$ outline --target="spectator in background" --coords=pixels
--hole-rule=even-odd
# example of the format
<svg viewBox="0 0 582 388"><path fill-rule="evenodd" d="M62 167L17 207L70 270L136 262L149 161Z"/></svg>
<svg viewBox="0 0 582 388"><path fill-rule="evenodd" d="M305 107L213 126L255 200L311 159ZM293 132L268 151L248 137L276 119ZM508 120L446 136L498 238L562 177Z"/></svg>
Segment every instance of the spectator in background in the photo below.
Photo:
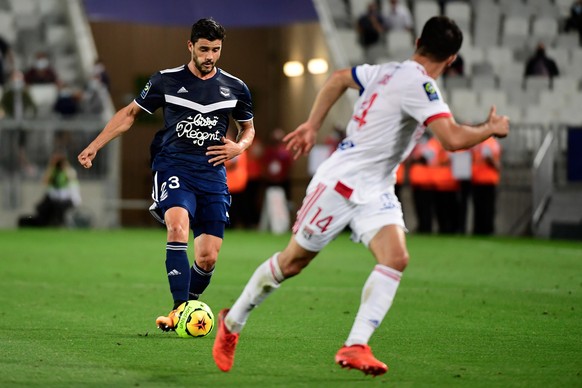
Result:
<svg viewBox="0 0 582 388"><path fill-rule="evenodd" d="M103 112L104 108L104 103L107 91L107 87L95 74L88 82L79 98L79 110L86 114L97 115Z"/></svg>
<svg viewBox="0 0 582 388"><path fill-rule="evenodd" d="M482 143L477 145L472 148L472 155L473 159L472 170L472 191L474 218L473 227L473 233L477 235L490 235L494 233L494 222L496 210L496 191L500 180L501 158L501 148L499 143L493 136Z"/></svg>
<svg viewBox="0 0 582 388"><path fill-rule="evenodd" d="M579 36L579 42L582 46L582 0L577 0L570 6L570 14L566 21L565 29L567 33L568 32L573 30L578 32Z"/></svg>
<svg viewBox="0 0 582 388"><path fill-rule="evenodd" d="M464 68L464 61L461 55L459 54L458 54L454 62L447 68L443 74L443 77L448 77L463 76L465 75Z"/></svg>
<svg viewBox="0 0 582 388"><path fill-rule="evenodd" d="M35 116L37 112L37 108L29 93L22 71L14 70L11 74L3 94L1 102L3 114L16 120L21 120L25 118L31 118Z"/></svg>
<svg viewBox="0 0 582 388"><path fill-rule="evenodd" d="M93 78L94 78L100 81L102 85L104 85L108 90L110 87L110 80L109 75L106 69L104 64L102 63L100 59L97 59L94 64L93 69Z"/></svg>
<svg viewBox="0 0 582 388"><path fill-rule="evenodd" d="M283 188L287 199L290 199L291 189L290 177L292 158L292 154L286 147L282 140L286 134L282 128L276 128L271 135L270 143L266 148L263 158L264 174L267 186L279 186Z"/></svg>
<svg viewBox="0 0 582 388"><path fill-rule="evenodd" d="M31 164L26 154L27 135L26 130L22 125L22 120L32 118L36 116L38 109L28 90L27 86L24 80L24 76L21 71L15 70L12 73L2 96L1 103L2 108L0 114L0 119L4 116L8 117L14 120L19 124L16 128L16 134L18 147L17 151L18 155L18 167L27 174L31 176L37 173L36 167Z"/></svg>
<svg viewBox="0 0 582 388"><path fill-rule="evenodd" d="M446 151L439 141L434 137L429 141L432 149L436 150L436 163L430 166L431 176L434 183L434 202L439 234L453 234L458 232L458 212L459 208L458 199L459 189L460 191L459 183L454 177L452 172L450 152Z"/></svg>
<svg viewBox="0 0 582 388"><path fill-rule="evenodd" d="M413 29L413 19L410 11L406 5L402 1L398 0L388 0L388 3L382 13L388 32L398 30L404 30L409 31L412 35Z"/></svg>
<svg viewBox="0 0 582 388"><path fill-rule="evenodd" d="M57 98L54 107L54 111L59 114L64 118L69 118L77 114L80 110L80 102L82 98L82 93L70 85L66 84L62 84L59 86Z"/></svg>
<svg viewBox="0 0 582 388"><path fill-rule="evenodd" d="M80 205L81 199L76 171L72 168L64 155L56 153L52 158L49 165L45 173L44 182L46 185L46 192L43 198L36 208L36 214L33 216L24 216L19 219L19 226L65 226L65 215L68 210Z"/></svg>
<svg viewBox="0 0 582 388"><path fill-rule="evenodd" d="M262 161L264 153L264 149L263 142L256 136L253 142L246 152L247 156L247 172L248 178L246 188L243 193L243 197L242 201L244 204L242 213L242 222L244 227L255 229L258 225L264 195L263 190L263 174Z"/></svg>
<svg viewBox="0 0 582 388"><path fill-rule="evenodd" d="M246 189L248 180L247 152L244 152L225 162L227 183L231 198L231 203L229 213L230 223L230 227L236 228L244 226L243 219L244 208L249 206L249 204L245 202L244 193Z"/></svg>
<svg viewBox="0 0 582 388"><path fill-rule="evenodd" d="M384 47L384 34L386 30L386 24L380 12L376 2L374 0L368 4L367 12L359 17L357 21L357 30L359 42L363 49L366 63L374 64L385 52Z"/></svg>
<svg viewBox="0 0 582 388"><path fill-rule="evenodd" d="M12 50L10 45L5 39L0 36L0 86L4 85L7 74L13 70L14 66L14 58Z"/></svg>
<svg viewBox="0 0 582 388"><path fill-rule="evenodd" d="M547 56L544 43L540 41L537 46L534 54L527 60L524 75L525 77L532 76L547 76L551 78L559 75L559 71L555 60Z"/></svg>
<svg viewBox="0 0 582 388"><path fill-rule="evenodd" d="M58 79L57 75L50 62L49 58L47 54L43 52L40 52L36 54L35 60L33 64L25 73L25 79L26 83L30 85L35 84L43 84L58 83Z"/></svg>
<svg viewBox="0 0 582 388"><path fill-rule="evenodd" d="M431 174L430 165L434 164L436 159L436 151L431 147L432 143L429 143L431 135L426 131L416 145L409 157L409 168L408 175L411 188L416 217L417 225L416 232L426 234L432 233L434 198L434 183Z"/></svg>

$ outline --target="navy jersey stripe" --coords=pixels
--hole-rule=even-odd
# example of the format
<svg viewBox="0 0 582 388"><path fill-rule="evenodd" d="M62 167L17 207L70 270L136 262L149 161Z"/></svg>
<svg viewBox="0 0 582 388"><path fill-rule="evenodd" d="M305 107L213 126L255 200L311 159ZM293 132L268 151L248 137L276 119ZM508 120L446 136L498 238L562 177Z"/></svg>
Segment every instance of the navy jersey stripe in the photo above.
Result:
<svg viewBox="0 0 582 388"><path fill-rule="evenodd" d="M204 105L182 98L166 94L164 95L166 102L185 107L190 108L197 111L201 113L207 113L222 109L230 108L234 108L239 100L228 100L214 103L206 105Z"/></svg>

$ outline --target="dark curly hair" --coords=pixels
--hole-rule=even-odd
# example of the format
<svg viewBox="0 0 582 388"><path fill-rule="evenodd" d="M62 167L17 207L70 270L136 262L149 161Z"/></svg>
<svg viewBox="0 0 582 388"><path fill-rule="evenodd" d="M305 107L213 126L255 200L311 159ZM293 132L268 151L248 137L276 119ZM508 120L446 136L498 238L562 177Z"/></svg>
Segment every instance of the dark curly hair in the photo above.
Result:
<svg viewBox="0 0 582 388"><path fill-rule="evenodd" d="M416 53L427 57L436 61L443 61L452 55L457 54L462 44L463 38L462 32L453 20L445 16L436 16L429 19L424 26L417 45Z"/></svg>
<svg viewBox="0 0 582 388"><path fill-rule="evenodd" d="M199 39L206 39L210 41L219 40L224 40L226 33L224 27L211 18L203 18L194 23L191 30L190 40L193 44Z"/></svg>

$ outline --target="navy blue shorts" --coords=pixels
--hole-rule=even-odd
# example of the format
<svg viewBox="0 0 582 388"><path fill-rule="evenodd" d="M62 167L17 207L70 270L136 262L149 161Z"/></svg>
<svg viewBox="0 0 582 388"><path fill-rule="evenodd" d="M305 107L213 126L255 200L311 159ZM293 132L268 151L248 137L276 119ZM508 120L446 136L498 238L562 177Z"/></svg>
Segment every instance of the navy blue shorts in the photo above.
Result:
<svg viewBox="0 0 582 388"><path fill-rule="evenodd" d="M187 210L189 214L190 223L190 227L193 231L195 237L201 234L208 234L222 238L224 237L225 226L229 224L229 217L228 213L230 206L231 198L229 194L217 194L199 193L194 182L186 175L174 172L159 171L154 173L152 196L154 203L150 209L155 218L162 222L165 211L173 207L181 207Z"/></svg>

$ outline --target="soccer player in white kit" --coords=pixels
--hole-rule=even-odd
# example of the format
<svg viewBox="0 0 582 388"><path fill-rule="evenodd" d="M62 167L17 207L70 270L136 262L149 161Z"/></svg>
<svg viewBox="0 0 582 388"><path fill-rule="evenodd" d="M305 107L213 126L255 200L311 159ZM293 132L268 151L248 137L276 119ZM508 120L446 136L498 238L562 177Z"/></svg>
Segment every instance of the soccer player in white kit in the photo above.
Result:
<svg viewBox="0 0 582 388"><path fill-rule="evenodd" d="M290 242L284 250L276 253L257 268L233 306L219 312L218 330L213 349L213 356L218 367L225 372L231 369L240 332L252 310L287 279L298 274L324 247L349 225L355 242L362 242L371 252L377 262L363 287L361 303L352 328L343 346L335 356L335 361L342 367L359 369L366 374L381 375L389 368L372 354L368 341L390 308L409 258L405 242L405 227L400 203L394 193L395 173L398 166L408 155L427 126L449 151L468 148L492 136L505 137L509 130L509 118L497 115L493 106L486 122L475 127L456 123L435 81L456 58L462 42L462 32L450 18L438 16L427 21L417 42L415 52L410 60L377 65L363 65L334 72L317 95L308 120L284 138L296 158L309 152L315 142L317 132L331 107L348 88L358 89L361 93L347 127L347 136L337 149L318 169L307 188L307 194L298 213Z"/></svg>

